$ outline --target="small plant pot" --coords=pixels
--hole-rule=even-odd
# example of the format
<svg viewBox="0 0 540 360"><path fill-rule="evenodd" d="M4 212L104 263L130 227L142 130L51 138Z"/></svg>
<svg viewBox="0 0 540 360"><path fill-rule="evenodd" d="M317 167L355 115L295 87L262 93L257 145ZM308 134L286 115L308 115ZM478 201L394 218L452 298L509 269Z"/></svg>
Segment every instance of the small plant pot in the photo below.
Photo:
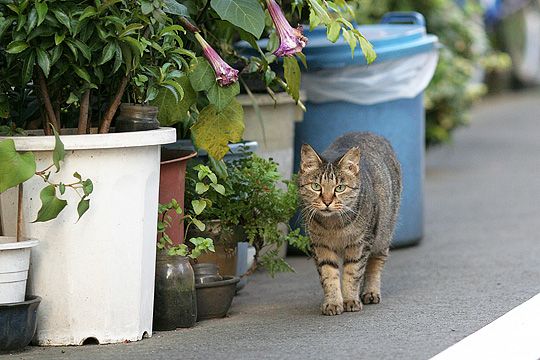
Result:
<svg viewBox="0 0 540 360"><path fill-rule="evenodd" d="M154 130L159 128L159 123L157 119L158 108L153 106L146 106L135 104L123 103L120 107L120 113L115 124L115 132L124 132L141 131Z"/></svg>
<svg viewBox="0 0 540 360"><path fill-rule="evenodd" d="M0 236L0 304L18 303L23 302L25 298L26 286L30 262L31 248L38 244L38 240L26 240L17 242L15 237Z"/></svg>
<svg viewBox="0 0 540 360"><path fill-rule="evenodd" d="M164 331L173 330L177 328L186 328L194 326L197 318L197 306L194 275L193 269L187 257L181 256L169 256L165 252L161 251L157 253L156 262L156 269L153 326L153 330Z"/></svg>
<svg viewBox="0 0 540 360"><path fill-rule="evenodd" d="M214 318L221 318L226 316L236 292L236 284L241 280L237 277L231 276L224 276L223 280L202 284L196 284L197 302L197 321Z"/></svg>
<svg viewBox="0 0 540 360"><path fill-rule="evenodd" d="M35 296L27 296L26 301L0 305L0 353L9 351L20 350L30 343L35 333L37 325L37 310L42 298Z"/></svg>
<svg viewBox="0 0 540 360"><path fill-rule="evenodd" d="M195 283L200 284L212 282L219 281L223 279L219 273L219 269L217 265L213 263L199 263L193 265L195 276Z"/></svg>

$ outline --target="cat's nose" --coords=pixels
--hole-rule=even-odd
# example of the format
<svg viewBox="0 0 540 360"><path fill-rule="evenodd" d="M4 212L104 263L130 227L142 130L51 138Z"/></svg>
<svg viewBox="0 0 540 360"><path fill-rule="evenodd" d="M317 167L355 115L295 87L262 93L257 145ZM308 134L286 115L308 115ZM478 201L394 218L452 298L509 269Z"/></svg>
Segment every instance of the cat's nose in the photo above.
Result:
<svg viewBox="0 0 540 360"><path fill-rule="evenodd" d="M323 199L322 202L327 206L325 207L329 207L331 205L332 201L333 200L329 200L329 201Z"/></svg>

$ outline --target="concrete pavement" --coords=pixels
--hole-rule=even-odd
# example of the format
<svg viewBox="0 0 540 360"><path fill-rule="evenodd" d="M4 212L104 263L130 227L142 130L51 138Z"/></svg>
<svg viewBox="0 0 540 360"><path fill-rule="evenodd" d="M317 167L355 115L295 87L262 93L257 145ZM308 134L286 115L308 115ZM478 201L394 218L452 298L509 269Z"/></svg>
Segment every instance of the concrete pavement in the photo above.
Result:
<svg viewBox="0 0 540 360"><path fill-rule="evenodd" d="M289 259L298 272L271 279L266 274L255 274L249 283L235 299L228 318L201 322L194 328L154 334L152 338L129 344L57 348L29 348L24 352L0 357L6 359L312 359L427 359L453 344L540 292L540 93L535 91L521 94L511 94L488 99L474 109L472 126L457 131L454 143L430 150L427 159L426 197L426 235L420 246L394 250L383 277L382 304L365 306L364 312L328 317L319 314L321 291L313 261L300 258Z"/></svg>

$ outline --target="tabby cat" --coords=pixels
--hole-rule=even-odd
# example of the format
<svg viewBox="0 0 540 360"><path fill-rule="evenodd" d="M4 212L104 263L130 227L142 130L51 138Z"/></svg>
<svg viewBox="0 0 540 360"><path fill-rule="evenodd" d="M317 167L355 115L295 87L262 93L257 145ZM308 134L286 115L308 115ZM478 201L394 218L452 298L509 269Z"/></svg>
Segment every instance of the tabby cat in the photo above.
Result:
<svg viewBox="0 0 540 360"><path fill-rule="evenodd" d="M298 181L304 222L311 241L313 253L324 294L324 299L321 310L324 315L337 315L345 311L360 311L363 304L375 304L380 302L381 296L380 289L381 273L389 252L389 246L394 232L402 188L400 165L392 148L387 140L374 134L354 132L346 134L340 137L325 151L319 156L310 145L304 144L301 150L301 161ZM342 279L340 284L340 259L342 259Z"/></svg>

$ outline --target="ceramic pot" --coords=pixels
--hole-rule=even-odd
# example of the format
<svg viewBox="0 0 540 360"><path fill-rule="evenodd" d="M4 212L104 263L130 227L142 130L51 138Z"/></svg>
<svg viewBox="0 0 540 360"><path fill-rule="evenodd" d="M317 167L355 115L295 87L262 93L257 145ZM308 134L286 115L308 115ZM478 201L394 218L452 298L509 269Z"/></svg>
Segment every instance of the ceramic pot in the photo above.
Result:
<svg viewBox="0 0 540 360"><path fill-rule="evenodd" d="M198 310L197 321L201 320L215 318L220 318L226 316L236 292L236 284L241 280L237 277L231 276L224 276L223 280L202 284L196 284L197 294L197 306Z"/></svg>
<svg viewBox="0 0 540 360"><path fill-rule="evenodd" d="M212 263L198 263L193 265L195 276L195 283L198 284L207 283L222 280L222 276L219 273L219 268L216 264Z"/></svg>
<svg viewBox="0 0 540 360"><path fill-rule="evenodd" d="M11 351L21 349L28 345L31 341L35 333L37 325L37 310L42 298L36 296L27 296L25 301L14 303L0 305L0 353L7 351Z"/></svg>
<svg viewBox="0 0 540 360"><path fill-rule="evenodd" d="M157 253L156 262L156 273L154 303L154 318L153 329L161 331L173 330L177 328L186 328L194 326L197 318L197 309L194 273L193 269L187 257L179 256L170 256L161 251Z"/></svg>

